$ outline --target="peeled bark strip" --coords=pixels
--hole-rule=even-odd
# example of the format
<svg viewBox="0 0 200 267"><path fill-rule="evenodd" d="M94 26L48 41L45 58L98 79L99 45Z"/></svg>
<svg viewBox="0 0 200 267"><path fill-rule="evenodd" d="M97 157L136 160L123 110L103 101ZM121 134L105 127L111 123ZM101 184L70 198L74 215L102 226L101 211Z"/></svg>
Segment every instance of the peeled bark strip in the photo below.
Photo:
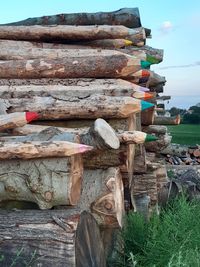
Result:
<svg viewBox="0 0 200 267"><path fill-rule="evenodd" d="M0 161L0 197L1 201L6 200L16 200L34 202L42 209L48 209L58 205L76 205L79 199L81 190L81 184L83 169L82 159L80 155L76 155L66 158L51 158L27 160L8 160Z"/></svg>
<svg viewBox="0 0 200 267"><path fill-rule="evenodd" d="M50 97L43 97L21 98L15 98L9 99L10 107L8 112L17 112L30 110L38 113L41 120L55 120L59 119L92 118L127 118L130 114L140 112L141 108L141 101L130 97L113 97L97 95L92 96L84 99L77 98L73 100L60 100L56 98Z"/></svg>
<svg viewBox="0 0 200 267"><path fill-rule="evenodd" d="M81 210L90 210L100 225L102 225L110 227L114 227L118 226L122 227L122 221L124 214L124 196L122 179L119 168L111 168L104 170L100 169L92 170L84 170L82 190L81 197L78 206Z"/></svg>
<svg viewBox="0 0 200 267"><path fill-rule="evenodd" d="M0 78L15 78L19 79L48 78L118 78L122 77L125 78L133 76L135 72L141 70L141 60L132 57L120 52L112 50L102 50L87 49L83 50L71 50L68 57L56 58L57 59L45 58L41 58L29 60L14 60L4 61L0 62Z"/></svg>
<svg viewBox="0 0 200 267"><path fill-rule="evenodd" d="M176 116L171 117L157 116L155 118L153 124L158 125L176 125L180 124L180 115L178 115Z"/></svg>
<svg viewBox="0 0 200 267"><path fill-rule="evenodd" d="M77 209L42 211L35 210L17 211L0 211L0 230L1 252L4 256L2 262L3 266L11 266L14 260L16 266L24 266L24 262L28 263L28 266L59 267L94 267L105 267L105 255L98 225L93 216L87 212L81 212Z"/></svg>
<svg viewBox="0 0 200 267"><path fill-rule="evenodd" d="M15 98L30 98L34 96L51 96L58 99L67 100L71 100L77 98L86 98L96 94L111 96L133 96L133 94L139 91L141 87L137 85L121 79L95 79L92 81L81 81L74 85L70 85L70 78L69 80L69 85L26 85L0 85L0 98L6 98L4 99Z"/></svg>
<svg viewBox="0 0 200 267"><path fill-rule="evenodd" d="M76 154L83 153L89 151L93 149L93 147L85 145L73 143L66 141L33 141L27 142L29 141L25 142L0 142L0 160L11 159L17 159L15 158L22 159L44 158L47 157L62 157L71 156Z"/></svg>
<svg viewBox="0 0 200 267"><path fill-rule="evenodd" d="M140 27L141 26L139 10L138 8L123 8L116 11L110 12L85 13L58 14L57 15L38 17L33 18L29 18L25 20L20 21L6 24L4 25L16 25L14 26L25 25L29 26L32 25L53 25L57 24L62 25L105 25L103 24L110 25L123 25L127 27L134 28Z"/></svg>
<svg viewBox="0 0 200 267"><path fill-rule="evenodd" d="M72 42L73 41L93 40L106 39L116 39L120 38L127 39L134 42L136 41L143 41L146 37L144 28L140 27L140 28L131 29L121 25L114 26L106 25L77 26L63 25L41 26L0 26L0 39L20 40L35 41L58 41L62 42L63 40L66 44L66 41Z"/></svg>

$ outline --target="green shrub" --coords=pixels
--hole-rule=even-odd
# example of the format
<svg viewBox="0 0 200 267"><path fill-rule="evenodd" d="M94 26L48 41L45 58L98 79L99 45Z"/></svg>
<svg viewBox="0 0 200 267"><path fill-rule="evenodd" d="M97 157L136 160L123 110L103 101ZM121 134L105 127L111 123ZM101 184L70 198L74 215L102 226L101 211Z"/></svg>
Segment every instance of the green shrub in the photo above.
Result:
<svg viewBox="0 0 200 267"><path fill-rule="evenodd" d="M192 203L187 202L183 197L179 200L176 200L161 212L160 217L156 215L152 216L149 222L145 223L144 218L136 213L129 214L126 219L126 223L121 235L121 245L124 249L124 253L121 252L117 254L116 262L111 266L124 267L185 267L183 266L192 267L196 267L200 266L200 229L199 225L200 217L200 211L199 204L194 202Z"/></svg>

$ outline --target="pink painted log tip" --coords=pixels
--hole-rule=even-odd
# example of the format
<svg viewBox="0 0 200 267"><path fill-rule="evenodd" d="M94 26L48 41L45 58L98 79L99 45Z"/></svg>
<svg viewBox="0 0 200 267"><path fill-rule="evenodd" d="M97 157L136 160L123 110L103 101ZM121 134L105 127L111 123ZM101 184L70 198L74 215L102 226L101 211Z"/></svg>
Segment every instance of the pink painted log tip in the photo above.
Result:
<svg viewBox="0 0 200 267"><path fill-rule="evenodd" d="M26 121L29 122L30 122L39 118L39 114L35 112L26 112Z"/></svg>
<svg viewBox="0 0 200 267"><path fill-rule="evenodd" d="M80 144L79 147L79 153L82 153L93 150L93 147L91 146Z"/></svg>

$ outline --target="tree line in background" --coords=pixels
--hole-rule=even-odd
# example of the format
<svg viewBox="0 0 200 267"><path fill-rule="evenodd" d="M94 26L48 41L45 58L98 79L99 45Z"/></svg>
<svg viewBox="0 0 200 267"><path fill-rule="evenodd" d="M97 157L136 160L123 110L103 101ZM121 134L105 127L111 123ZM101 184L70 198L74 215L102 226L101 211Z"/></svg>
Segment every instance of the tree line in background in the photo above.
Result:
<svg viewBox="0 0 200 267"><path fill-rule="evenodd" d="M176 108L177 107L172 107L169 111L169 113L172 115L170 116L175 116L179 114L181 115L181 122L187 124L200 124L200 107L196 105L197 106L191 106L188 110L184 109Z"/></svg>

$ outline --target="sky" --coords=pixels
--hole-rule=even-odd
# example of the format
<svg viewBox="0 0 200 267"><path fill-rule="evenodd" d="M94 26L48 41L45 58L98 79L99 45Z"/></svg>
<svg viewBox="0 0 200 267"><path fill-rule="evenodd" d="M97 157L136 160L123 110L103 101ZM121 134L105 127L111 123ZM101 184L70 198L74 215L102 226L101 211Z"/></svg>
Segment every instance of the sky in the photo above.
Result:
<svg viewBox="0 0 200 267"><path fill-rule="evenodd" d="M152 39L147 39L147 45L157 48L164 49L164 59L162 63L153 66L152 69L161 75L166 77L167 82L164 91L164 95L171 95L172 98L168 104L165 102L167 109L173 106L181 108L187 108L200 102L200 12L200 0L195 0L191 1L185 0L170 0L166 1L160 0L101 0L97 1L93 0L75 0L71 1L63 0L7 0L0 3L0 23L5 23L12 22L32 17L57 14L62 13L87 12L112 11L125 7L138 7L140 12L141 21L143 26L152 30Z"/></svg>

